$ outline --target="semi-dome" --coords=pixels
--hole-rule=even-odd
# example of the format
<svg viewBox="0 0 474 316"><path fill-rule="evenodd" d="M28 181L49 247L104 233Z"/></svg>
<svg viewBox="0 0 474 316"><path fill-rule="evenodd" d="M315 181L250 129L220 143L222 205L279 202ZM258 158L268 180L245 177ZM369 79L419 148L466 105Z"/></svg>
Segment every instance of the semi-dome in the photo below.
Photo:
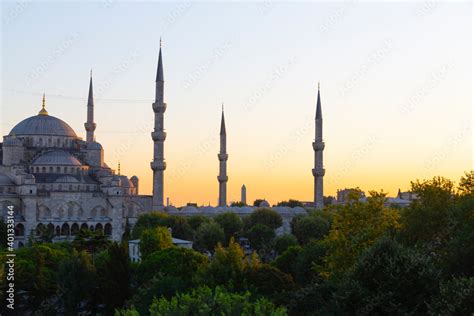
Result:
<svg viewBox="0 0 474 316"><path fill-rule="evenodd" d="M0 174L0 185L14 185L14 182L7 176L3 174Z"/></svg>
<svg viewBox="0 0 474 316"><path fill-rule="evenodd" d="M62 136L78 138L73 129L65 122L58 118L49 115L39 114L40 115L33 116L26 119L17 124L10 132L9 135L14 136L32 135L53 136Z"/></svg>
<svg viewBox="0 0 474 316"><path fill-rule="evenodd" d="M72 155L64 151L49 151L40 156L33 161L32 165L58 165L79 166L83 165L78 159Z"/></svg>

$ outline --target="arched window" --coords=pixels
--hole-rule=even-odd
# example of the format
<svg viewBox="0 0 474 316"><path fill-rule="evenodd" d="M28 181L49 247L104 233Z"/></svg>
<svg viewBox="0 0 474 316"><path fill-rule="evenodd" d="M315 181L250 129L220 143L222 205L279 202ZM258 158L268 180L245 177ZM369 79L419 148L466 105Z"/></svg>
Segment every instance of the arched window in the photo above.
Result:
<svg viewBox="0 0 474 316"><path fill-rule="evenodd" d="M59 173L60 173L60 169L62 169L58 166L57 168L56 166L56 172Z"/></svg>
<svg viewBox="0 0 474 316"><path fill-rule="evenodd" d="M66 223L65 222L62 226L61 231L61 235L64 236L69 236L70 232L70 229L68 224Z"/></svg>
<svg viewBox="0 0 474 316"><path fill-rule="evenodd" d="M21 224L17 224L15 230L15 236L24 236L25 232L24 227L24 225L20 223Z"/></svg>
<svg viewBox="0 0 474 316"><path fill-rule="evenodd" d="M50 166L49 168L49 172L52 173L53 171L53 167Z"/></svg>
<svg viewBox="0 0 474 316"><path fill-rule="evenodd" d="M73 236L77 235L77 234L79 230L79 225L76 223L74 223L71 227L71 235Z"/></svg>
<svg viewBox="0 0 474 316"><path fill-rule="evenodd" d="M56 226L55 230L55 234L56 236L60 236L61 232L61 230L59 226Z"/></svg>
<svg viewBox="0 0 474 316"><path fill-rule="evenodd" d="M45 173L46 173L46 167L42 167L42 172Z"/></svg>
<svg viewBox="0 0 474 316"><path fill-rule="evenodd" d="M98 223L95 228L95 231L100 234L103 234L103 227L101 223Z"/></svg>
<svg viewBox="0 0 474 316"><path fill-rule="evenodd" d="M54 233L54 231L55 229L53 224L51 223L50 222L47 226L47 233L50 234Z"/></svg>
<svg viewBox="0 0 474 316"><path fill-rule="evenodd" d="M104 235L109 236L113 235L112 234L112 225L110 223L106 223L108 224L105 224L104 229Z"/></svg>
<svg viewBox="0 0 474 316"><path fill-rule="evenodd" d="M88 230L88 225L85 223L82 224L80 229L83 230Z"/></svg>
<svg viewBox="0 0 474 316"><path fill-rule="evenodd" d="M42 234L45 229L43 224L41 223L39 223L36 228L35 233L36 231L36 236L41 236Z"/></svg>

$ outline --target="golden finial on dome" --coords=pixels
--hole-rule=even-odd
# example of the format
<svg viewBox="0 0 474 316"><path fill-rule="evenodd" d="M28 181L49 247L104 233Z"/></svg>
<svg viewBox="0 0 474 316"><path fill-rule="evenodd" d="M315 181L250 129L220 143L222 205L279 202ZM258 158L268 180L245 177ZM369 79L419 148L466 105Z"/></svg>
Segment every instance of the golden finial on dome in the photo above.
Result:
<svg viewBox="0 0 474 316"><path fill-rule="evenodd" d="M48 113L46 109L45 108L45 94L43 93L42 105L42 109L40 110L39 115L48 115Z"/></svg>

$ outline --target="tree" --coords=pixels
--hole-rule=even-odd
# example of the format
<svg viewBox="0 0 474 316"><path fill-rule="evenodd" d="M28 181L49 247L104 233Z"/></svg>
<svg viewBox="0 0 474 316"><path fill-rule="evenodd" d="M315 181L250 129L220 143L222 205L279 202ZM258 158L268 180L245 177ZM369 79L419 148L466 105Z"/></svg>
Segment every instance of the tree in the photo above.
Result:
<svg viewBox="0 0 474 316"><path fill-rule="evenodd" d="M189 224L186 218L182 216L170 215L160 212L151 212L153 213L144 214L139 217L133 229L132 234L133 239L140 239L143 230L151 228L161 227L172 228L172 236L178 238L188 240L192 239L193 234L193 230Z"/></svg>
<svg viewBox="0 0 474 316"><path fill-rule="evenodd" d="M124 302L129 298L130 294L131 272L130 263L127 252L122 246L115 242L107 249L104 262L100 265L96 264L97 270L97 274L99 277L99 292L101 295L106 307L106 314L112 315L114 310L123 306Z"/></svg>
<svg viewBox="0 0 474 316"><path fill-rule="evenodd" d="M242 294L228 292L225 288L217 287L213 290L207 287L200 287L187 294L178 294L169 300L163 298L159 299L155 299L153 303L150 307L150 315L154 316L161 315L241 315L260 315L264 316L268 315L277 316L286 315L286 309L282 307L277 308L269 301L263 298L253 301L249 292Z"/></svg>
<svg viewBox="0 0 474 316"><path fill-rule="evenodd" d="M170 276L179 278L181 283L185 284L185 288L195 285L202 281L202 275L208 267L208 258L200 253L193 250L180 247L175 247L171 248L167 248L153 253L143 260L137 270L137 274L141 284L155 277L166 276Z"/></svg>
<svg viewBox="0 0 474 316"><path fill-rule="evenodd" d="M354 267L348 274L340 287L338 295L340 304L345 306L349 313L359 315L363 314L384 315L407 314L424 315L428 313L426 304L437 291L438 285L439 272L435 267L431 258L419 252L404 247L391 238L381 238L361 255Z"/></svg>
<svg viewBox="0 0 474 316"><path fill-rule="evenodd" d="M291 222L291 230L293 234L298 240L302 244L307 244L311 240L319 240L325 237L329 233L330 225L328 221L324 218L320 216L312 215L308 215L304 216L298 216L293 218Z"/></svg>
<svg viewBox="0 0 474 316"><path fill-rule="evenodd" d="M163 227L158 227L153 229L147 229L143 231L140 240L139 247L142 259L145 259L147 256L156 251L171 247L173 246L172 239L171 235L167 228Z"/></svg>
<svg viewBox="0 0 474 316"><path fill-rule="evenodd" d="M472 315L474 312L474 308L473 304L474 300L474 277L466 278L468 277L461 277L459 278L455 278L441 284L440 293L432 298L431 302L429 305L429 315Z"/></svg>
<svg viewBox="0 0 474 316"><path fill-rule="evenodd" d="M251 248L258 250L271 250L272 246L272 242L275 237L275 233L274 229L262 224L257 223L248 230L246 234L250 242Z"/></svg>
<svg viewBox="0 0 474 316"><path fill-rule="evenodd" d="M465 172L465 176L461 177L459 187L458 185L458 190L461 196L462 195L474 196L474 171L472 170L469 172Z"/></svg>
<svg viewBox="0 0 474 316"><path fill-rule="evenodd" d="M287 292L292 290L295 288L295 284L291 275L285 273L274 267L267 264L263 264L257 268L259 269L249 269L245 270L245 278L250 288L254 288L254 292L259 295L266 296L266 297L274 295L278 293Z"/></svg>
<svg viewBox="0 0 474 316"><path fill-rule="evenodd" d="M281 254L286 251L289 247L298 245L298 242L295 236L291 234L282 234L284 235L277 236L275 239L275 251L279 254Z"/></svg>
<svg viewBox="0 0 474 316"><path fill-rule="evenodd" d="M233 207L242 207L246 206L246 203L239 201L235 201L231 203L230 206Z"/></svg>
<svg viewBox="0 0 474 316"><path fill-rule="evenodd" d="M267 208L259 208L251 213L251 214L244 218L244 226L246 230L250 229L253 225L260 224L265 225L272 229L276 229L282 226L283 221L281 215L271 209Z"/></svg>
<svg viewBox="0 0 474 316"><path fill-rule="evenodd" d="M298 246L291 246L285 251L277 257L273 264L280 270L286 273L290 274L294 276L296 275L296 261L298 257L303 250L303 248L297 245Z"/></svg>
<svg viewBox="0 0 474 316"><path fill-rule="evenodd" d="M245 269L257 269L260 264L256 255L254 254L249 258L247 258L238 243L235 242L233 238L231 238L227 249L220 244L216 247L215 252L210 263L208 273L211 284L217 285L225 285L229 288L241 288L243 284L243 274Z"/></svg>
<svg viewBox="0 0 474 316"><path fill-rule="evenodd" d="M195 239L195 246L199 249L204 249L213 252L215 247L219 243L223 243L225 239L225 236L223 228L215 222L208 222L210 223L205 223L200 226L196 232Z"/></svg>
<svg viewBox="0 0 474 316"><path fill-rule="evenodd" d="M412 201L411 205L404 210L401 221L405 238L414 243L422 243L429 248L435 247L449 238L450 227L447 225L449 216L452 211L455 202L454 195L454 183L447 179L440 177L436 177L431 180L411 182L411 191L417 195L417 199Z"/></svg>
<svg viewBox="0 0 474 316"><path fill-rule="evenodd" d="M344 207L334 214L330 231L323 241L328 253L324 259L324 267L321 271L322 275L328 276L334 273L337 275L346 271L355 263L357 258L365 249L369 247L380 237L392 231L396 231L400 226L400 215L398 211L384 207L385 199L385 193L370 192L367 202L360 202L358 195L354 195Z"/></svg>
<svg viewBox="0 0 474 316"><path fill-rule="evenodd" d="M99 232L93 232L88 229L80 229L72 244L75 249L79 251L86 251L92 254L94 254L106 249L110 246L111 242L108 237L103 234Z"/></svg>
<svg viewBox="0 0 474 316"><path fill-rule="evenodd" d="M231 237L237 237L238 233L242 230L243 224L241 218L236 214L232 212L224 212L214 217L214 221L220 225L223 228L225 237L225 244L229 241Z"/></svg>
<svg viewBox="0 0 474 316"><path fill-rule="evenodd" d="M194 231L195 231L204 223L208 223L212 220L210 218L203 215L192 215L187 219L189 224Z"/></svg>
<svg viewBox="0 0 474 316"><path fill-rule="evenodd" d="M292 207L290 208L299 207L303 207L303 203L300 201L292 199L287 200L289 201L282 201L277 203L277 206Z"/></svg>
<svg viewBox="0 0 474 316"><path fill-rule="evenodd" d="M91 294L97 285L97 277L95 268L92 261L91 255L84 251L79 252L73 250L71 257L62 262L58 271L58 281L59 291L63 307L67 315L68 314L76 314L80 303L88 302L91 298Z"/></svg>

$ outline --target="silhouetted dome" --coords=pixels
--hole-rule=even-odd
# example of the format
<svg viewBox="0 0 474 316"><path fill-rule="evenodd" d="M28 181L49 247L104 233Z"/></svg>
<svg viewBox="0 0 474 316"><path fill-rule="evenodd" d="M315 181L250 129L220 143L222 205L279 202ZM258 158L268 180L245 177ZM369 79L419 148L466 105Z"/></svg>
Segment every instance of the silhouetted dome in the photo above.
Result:
<svg viewBox="0 0 474 316"><path fill-rule="evenodd" d="M24 120L19 123L10 131L9 135L14 135L18 136L27 135L33 135L56 136L65 136L78 138L73 129L66 123L60 119L53 116L47 115L37 115L28 118Z"/></svg>

